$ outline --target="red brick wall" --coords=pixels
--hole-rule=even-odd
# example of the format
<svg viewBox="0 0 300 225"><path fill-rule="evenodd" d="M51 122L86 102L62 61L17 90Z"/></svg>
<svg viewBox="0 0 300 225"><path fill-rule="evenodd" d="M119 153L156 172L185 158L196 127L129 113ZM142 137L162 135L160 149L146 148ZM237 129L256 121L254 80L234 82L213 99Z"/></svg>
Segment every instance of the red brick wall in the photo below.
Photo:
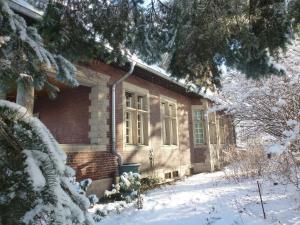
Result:
<svg viewBox="0 0 300 225"><path fill-rule="evenodd" d="M116 174L116 170L117 166L115 158L110 152L98 151L87 151L83 152L72 152L68 153L67 164L76 170L76 176L78 180L89 178L93 180L97 180L101 179L114 177Z"/></svg>
<svg viewBox="0 0 300 225"><path fill-rule="evenodd" d="M88 87L80 86L76 88L69 88L61 91L56 99L50 101L49 97L44 95L39 97L35 100L34 113L38 113L40 119L48 128L52 133L56 139L60 144L89 144L90 142L88 135L89 130L90 130L89 126L88 121L90 117L89 108L90 102L89 98L90 88Z"/></svg>

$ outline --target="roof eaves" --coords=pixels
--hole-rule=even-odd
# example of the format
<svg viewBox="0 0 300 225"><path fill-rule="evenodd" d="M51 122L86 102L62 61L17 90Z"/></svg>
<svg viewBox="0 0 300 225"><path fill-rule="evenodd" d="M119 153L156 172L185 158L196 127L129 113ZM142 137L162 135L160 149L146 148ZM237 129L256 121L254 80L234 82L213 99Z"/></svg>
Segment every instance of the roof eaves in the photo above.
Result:
<svg viewBox="0 0 300 225"><path fill-rule="evenodd" d="M137 62L136 65L141 68L162 78L174 84L183 88L187 88L185 87L187 86L181 83L176 81L167 75L161 72L146 64L139 62ZM191 90L190 91L190 92L202 98L206 98L206 97L199 93L195 91Z"/></svg>

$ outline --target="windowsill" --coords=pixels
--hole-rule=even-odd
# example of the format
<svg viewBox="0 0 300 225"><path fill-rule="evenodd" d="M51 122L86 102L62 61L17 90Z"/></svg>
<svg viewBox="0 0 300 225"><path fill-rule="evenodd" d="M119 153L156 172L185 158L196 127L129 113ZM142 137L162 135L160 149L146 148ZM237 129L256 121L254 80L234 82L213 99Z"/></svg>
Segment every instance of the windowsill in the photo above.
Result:
<svg viewBox="0 0 300 225"><path fill-rule="evenodd" d="M205 144L194 144L194 148L196 148L207 147L209 145Z"/></svg>
<svg viewBox="0 0 300 225"><path fill-rule="evenodd" d="M179 146L177 145L163 145L162 144L161 149L166 150L175 150L179 149Z"/></svg>
<svg viewBox="0 0 300 225"><path fill-rule="evenodd" d="M60 147L66 152L78 152L95 151L107 151L107 147L106 145L88 144L59 144Z"/></svg>
<svg viewBox="0 0 300 225"><path fill-rule="evenodd" d="M152 148L148 145L138 145L130 144L126 144L124 150L127 151L131 151L146 150L144 151L148 150L147 151L151 149Z"/></svg>

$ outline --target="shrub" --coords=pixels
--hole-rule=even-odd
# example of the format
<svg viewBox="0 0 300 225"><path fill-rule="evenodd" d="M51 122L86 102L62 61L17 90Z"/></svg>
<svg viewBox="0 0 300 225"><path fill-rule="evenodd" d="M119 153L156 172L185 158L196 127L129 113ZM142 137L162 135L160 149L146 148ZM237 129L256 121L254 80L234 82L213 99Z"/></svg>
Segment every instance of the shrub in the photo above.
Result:
<svg viewBox="0 0 300 225"><path fill-rule="evenodd" d="M160 179L152 177L146 177L141 179L141 187L140 189L141 193L144 193L150 190L161 187L162 183L161 185Z"/></svg>
<svg viewBox="0 0 300 225"><path fill-rule="evenodd" d="M137 198L138 196L139 198L141 184L140 181L140 176L138 173L134 173L130 172L128 173L124 172L120 177L120 181L118 185L113 185L113 187L111 191L106 190L104 196L101 200L103 202L121 201L124 200L127 202L131 202Z"/></svg>
<svg viewBox="0 0 300 225"><path fill-rule="evenodd" d="M258 145L251 145L245 150L239 150L234 147L229 147L223 150L224 162L227 166L224 171L227 178L233 179L237 181L244 178L252 178L261 176L269 171L269 161L267 155L262 146Z"/></svg>

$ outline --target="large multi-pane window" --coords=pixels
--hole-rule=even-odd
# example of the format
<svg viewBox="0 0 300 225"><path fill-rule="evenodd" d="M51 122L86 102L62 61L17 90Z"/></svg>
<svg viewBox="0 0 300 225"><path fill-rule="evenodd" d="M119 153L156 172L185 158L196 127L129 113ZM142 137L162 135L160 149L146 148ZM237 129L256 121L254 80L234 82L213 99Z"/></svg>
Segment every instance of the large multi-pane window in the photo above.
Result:
<svg viewBox="0 0 300 225"><path fill-rule="evenodd" d="M223 144L235 144L235 135L233 126L232 121L231 119L225 116L220 116L219 123L220 143Z"/></svg>
<svg viewBox="0 0 300 225"><path fill-rule="evenodd" d="M193 115L194 139L194 143L197 145L205 144L205 139L204 134L205 136L204 129L204 111L202 110L193 110Z"/></svg>
<svg viewBox="0 0 300 225"><path fill-rule="evenodd" d="M125 136L126 144L145 145L149 144L148 143L148 114L147 97L144 95L139 95L141 94L126 91L125 94L126 109L125 114Z"/></svg>
<svg viewBox="0 0 300 225"><path fill-rule="evenodd" d="M171 103L167 101L162 101L161 104L161 112L162 132L162 140L164 145L177 145L177 122L176 109L176 105L175 103Z"/></svg>
<svg viewBox="0 0 300 225"><path fill-rule="evenodd" d="M226 121L224 117L222 115L219 119L219 130L220 142L221 144L225 144L226 142L226 134L227 134L226 130L225 121Z"/></svg>
<svg viewBox="0 0 300 225"><path fill-rule="evenodd" d="M211 113L210 112L208 116L209 120L209 127L210 143L213 144L217 144L217 138L216 121L216 116L214 112Z"/></svg>
<svg viewBox="0 0 300 225"><path fill-rule="evenodd" d="M232 119L227 119L228 132L227 139L227 143L231 144L235 144L235 132Z"/></svg>

